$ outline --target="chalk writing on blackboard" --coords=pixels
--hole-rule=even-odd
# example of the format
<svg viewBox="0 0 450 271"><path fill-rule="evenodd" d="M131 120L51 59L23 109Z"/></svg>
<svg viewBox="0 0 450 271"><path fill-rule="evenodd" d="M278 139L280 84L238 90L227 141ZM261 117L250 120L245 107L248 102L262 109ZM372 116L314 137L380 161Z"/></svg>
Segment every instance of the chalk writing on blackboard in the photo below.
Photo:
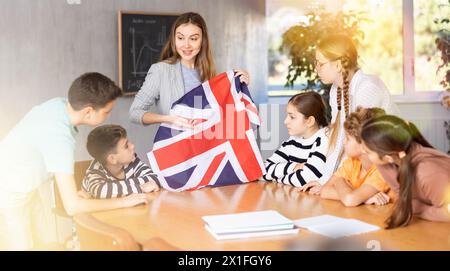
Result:
<svg viewBox="0 0 450 271"><path fill-rule="evenodd" d="M137 12L129 12L121 11L119 14L119 76L120 86L122 87L124 94L133 94L137 92L145 81L145 77L149 69L152 64L158 62L162 50L169 35L171 27L177 16L173 15L149 14Z"/></svg>

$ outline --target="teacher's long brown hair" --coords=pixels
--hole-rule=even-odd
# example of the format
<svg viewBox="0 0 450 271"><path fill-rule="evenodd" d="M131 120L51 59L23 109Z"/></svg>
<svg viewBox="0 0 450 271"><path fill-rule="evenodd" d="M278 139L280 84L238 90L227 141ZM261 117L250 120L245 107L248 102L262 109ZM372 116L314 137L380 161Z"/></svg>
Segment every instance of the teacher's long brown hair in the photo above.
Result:
<svg viewBox="0 0 450 271"><path fill-rule="evenodd" d="M176 34L176 29L181 25L185 24L190 23L199 27L202 31L202 42L200 51L196 57L195 62L195 67L199 72L200 77L201 81L206 81L210 79L215 76L215 65L213 60L210 42L207 27L205 22L201 15L192 12L188 12L183 14L178 17L172 26L169 37L170 37L166 43L163 49L160 57L160 61L164 61L168 63L173 64L177 62L180 58L180 56L176 50L175 42Z"/></svg>

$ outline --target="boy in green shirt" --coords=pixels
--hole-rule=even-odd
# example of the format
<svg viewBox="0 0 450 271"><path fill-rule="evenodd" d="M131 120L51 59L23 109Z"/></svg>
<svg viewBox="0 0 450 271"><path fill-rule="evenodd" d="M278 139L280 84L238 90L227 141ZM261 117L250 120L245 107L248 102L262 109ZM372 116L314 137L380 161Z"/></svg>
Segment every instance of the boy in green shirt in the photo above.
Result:
<svg viewBox="0 0 450 271"><path fill-rule="evenodd" d="M46 208L39 197L38 188L49 179L55 178L66 211L70 216L79 213L133 206L142 203L146 203L145 194L133 194L123 198L102 200L86 199L78 195L74 177L74 161L75 139L78 125L96 126L104 122L109 116L117 98L121 96L121 91L112 80L99 73L87 73L82 75L73 82L68 93L68 99L62 98L55 98L34 107L24 117L9 133L0 144L0 171L3 175L0 179L0 250L24 250L33 248L39 242L45 243L47 217L42 210Z"/></svg>

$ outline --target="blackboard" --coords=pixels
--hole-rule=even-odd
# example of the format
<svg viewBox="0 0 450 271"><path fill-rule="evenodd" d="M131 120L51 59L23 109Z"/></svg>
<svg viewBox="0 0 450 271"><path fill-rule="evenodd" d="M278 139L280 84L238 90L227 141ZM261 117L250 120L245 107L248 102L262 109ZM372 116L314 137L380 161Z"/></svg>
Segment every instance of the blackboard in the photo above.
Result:
<svg viewBox="0 0 450 271"><path fill-rule="evenodd" d="M174 14L154 14L132 11L119 11L118 17L119 31L118 35L119 39L119 84L123 91L124 95L131 95L136 93L145 81L145 77L151 65L159 61L159 57L169 35L171 27L178 15Z"/></svg>

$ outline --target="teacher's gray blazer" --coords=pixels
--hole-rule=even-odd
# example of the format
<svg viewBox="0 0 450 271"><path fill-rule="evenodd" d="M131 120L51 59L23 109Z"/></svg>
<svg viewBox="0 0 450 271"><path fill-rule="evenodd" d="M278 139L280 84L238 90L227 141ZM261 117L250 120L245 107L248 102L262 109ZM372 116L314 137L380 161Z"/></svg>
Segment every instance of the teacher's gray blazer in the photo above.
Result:
<svg viewBox="0 0 450 271"><path fill-rule="evenodd" d="M184 95L184 84L181 71L181 64L179 60L176 64L169 64L165 62L159 62L152 65L149 70L146 76L145 81L135 97L129 111L130 120L135 123L144 125L142 121L143 115L148 112L151 106L155 105L159 114L168 115L173 103Z"/></svg>

